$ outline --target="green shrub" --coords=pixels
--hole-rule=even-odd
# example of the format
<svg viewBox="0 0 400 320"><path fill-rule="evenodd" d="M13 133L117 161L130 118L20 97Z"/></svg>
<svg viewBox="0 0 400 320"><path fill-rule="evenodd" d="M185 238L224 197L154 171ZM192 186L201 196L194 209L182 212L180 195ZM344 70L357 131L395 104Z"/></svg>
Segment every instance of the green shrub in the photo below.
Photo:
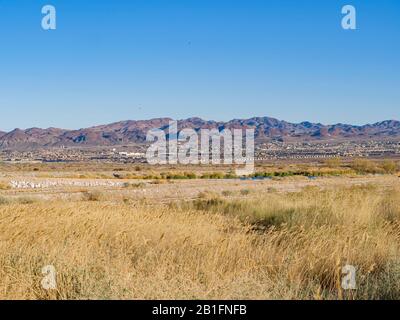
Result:
<svg viewBox="0 0 400 320"><path fill-rule="evenodd" d="M396 172L397 172L398 168L398 164L397 166L396 162L390 160L386 160L381 164L381 168L383 169L385 173L392 174Z"/></svg>
<svg viewBox="0 0 400 320"><path fill-rule="evenodd" d="M0 183L0 190L7 190L11 189L11 186L9 184L5 183Z"/></svg>
<svg viewBox="0 0 400 320"><path fill-rule="evenodd" d="M361 174L372 173L382 173L382 170L379 169L373 161L365 159L355 159L351 164L351 168L355 170L356 172Z"/></svg>
<svg viewBox="0 0 400 320"><path fill-rule="evenodd" d="M229 196L233 195L233 191L227 190L223 190L221 194L224 196Z"/></svg>
<svg viewBox="0 0 400 320"><path fill-rule="evenodd" d="M146 184L141 182L139 183L131 183L127 182L123 184L123 187L126 188L131 188L135 189L137 188L141 188L145 187Z"/></svg>
<svg viewBox="0 0 400 320"><path fill-rule="evenodd" d="M10 203L10 200L7 198L3 196L0 196L0 205L5 205Z"/></svg>
<svg viewBox="0 0 400 320"><path fill-rule="evenodd" d="M335 168L340 167L342 163L340 158L338 157L333 157L335 158L330 158L326 160L325 161L325 165L329 167L330 168Z"/></svg>
<svg viewBox="0 0 400 320"><path fill-rule="evenodd" d="M92 191L87 191L83 193L83 200L88 201L100 201L103 196L103 195L100 191L96 190Z"/></svg>

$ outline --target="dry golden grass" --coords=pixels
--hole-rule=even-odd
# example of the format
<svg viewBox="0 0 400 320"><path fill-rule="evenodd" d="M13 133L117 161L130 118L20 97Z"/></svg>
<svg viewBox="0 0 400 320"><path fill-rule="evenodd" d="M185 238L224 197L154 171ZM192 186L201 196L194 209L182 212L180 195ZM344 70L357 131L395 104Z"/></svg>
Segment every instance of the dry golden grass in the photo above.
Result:
<svg viewBox="0 0 400 320"><path fill-rule="evenodd" d="M87 197L75 202L60 201L46 202L6 201L0 204L0 298L7 299L276 299L400 299L400 190L395 186L387 189L365 186L320 190L316 188L307 188L297 193L258 192L217 195L213 193L205 193L197 200L176 205L148 205L130 201L109 200L105 195ZM341 269L346 263L357 267L357 291L344 291L341 287ZM41 268L46 265L54 265L57 271L57 289L47 291L41 287Z"/></svg>

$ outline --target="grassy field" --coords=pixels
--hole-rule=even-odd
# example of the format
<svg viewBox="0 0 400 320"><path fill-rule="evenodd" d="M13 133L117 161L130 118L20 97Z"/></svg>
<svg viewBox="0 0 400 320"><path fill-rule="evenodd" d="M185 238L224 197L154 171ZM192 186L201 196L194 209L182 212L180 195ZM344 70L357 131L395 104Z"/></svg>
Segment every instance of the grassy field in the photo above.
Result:
<svg viewBox="0 0 400 320"><path fill-rule="evenodd" d="M395 174L363 176L343 176L321 177L314 181L302 176L277 177L267 181L213 180L179 180L157 182L153 180L133 181L121 187L81 187L61 186L49 189L17 190L4 187L0 192L0 299L400 299L400 180ZM344 290L341 285L344 265L356 266L357 290ZM44 276L40 270L48 264L56 268L57 287L53 290L45 290L40 283ZM45 170L3 170L3 182L19 177L40 179L37 174Z"/></svg>

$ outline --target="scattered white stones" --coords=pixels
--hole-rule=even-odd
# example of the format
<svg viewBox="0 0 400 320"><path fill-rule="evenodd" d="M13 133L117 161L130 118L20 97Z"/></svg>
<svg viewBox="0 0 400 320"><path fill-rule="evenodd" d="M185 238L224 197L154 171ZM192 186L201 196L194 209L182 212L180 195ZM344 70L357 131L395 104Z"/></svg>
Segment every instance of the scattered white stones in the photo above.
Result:
<svg viewBox="0 0 400 320"><path fill-rule="evenodd" d="M47 180L45 181L36 182L30 181L11 181L10 186L15 189L38 189L56 187L66 186L87 187L121 187L125 184L123 182L105 181L75 181L61 180L53 181Z"/></svg>

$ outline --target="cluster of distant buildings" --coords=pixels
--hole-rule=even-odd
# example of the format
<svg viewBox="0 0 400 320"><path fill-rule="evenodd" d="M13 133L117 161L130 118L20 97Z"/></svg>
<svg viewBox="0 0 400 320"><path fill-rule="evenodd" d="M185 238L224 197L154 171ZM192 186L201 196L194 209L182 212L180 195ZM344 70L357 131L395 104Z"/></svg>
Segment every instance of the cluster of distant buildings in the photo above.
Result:
<svg viewBox="0 0 400 320"><path fill-rule="evenodd" d="M310 142L292 142L292 143L277 141L273 141L256 144L255 153L255 161L272 160L299 160L332 158L336 157L349 158L358 158L362 157L379 158L400 158L400 141L371 141L340 141L320 142L316 141ZM101 147L84 148L68 147L63 146L58 148L46 148L30 150L0 150L0 161L17 163L71 162L98 161L120 163L146 163L146 151L148 146L144 145L135 145L133 146Z"/></svg>
<svg viewBox="0 0 400 320"><path fill-rule="evenodd" d="M377 141L371 140L366 142L364 141L319 142L297 142L293 143L275 142L269 142L258 145L256 152L256 156L257 160L268 160L291 159L297 160L306 159L320 159L340 157L343 158L385 158L400 157L400 141Z"/></svg>
<svg viewBox="0 0 400 320"><path fill-rule="evenodd" d="M64 146L59 148L45 148L23 151L18 150L6 151L0 151L0 161L17 163L20 162L31 163L66 162L82 162L93 161L116 162L124 162L128 163L133 162L145 162L145 151L138 147L127 148L127 151L119 149L106 147L96 148L79 148L73 147L69 148Z"/></svg>

